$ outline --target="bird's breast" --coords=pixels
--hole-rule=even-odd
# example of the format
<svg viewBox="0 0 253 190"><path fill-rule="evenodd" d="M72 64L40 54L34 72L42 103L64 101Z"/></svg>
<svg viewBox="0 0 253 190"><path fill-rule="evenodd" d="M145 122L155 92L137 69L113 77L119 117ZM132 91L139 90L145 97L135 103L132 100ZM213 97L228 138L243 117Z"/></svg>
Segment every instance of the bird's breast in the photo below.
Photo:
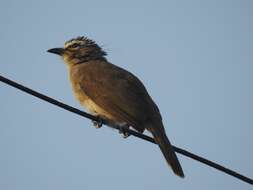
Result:
<svg viewBox="0 0 253 190"><path fill-rule="evenodd" d="M78 83L73 80L71 80L72 88L75 97L80 103L80 104L86 108L88 112L89 112L94 115L98 115L106 119L113 119L113 116L105 110L98 105L91 99L89 98L85 92L84 92L79 83Z"/></svg>

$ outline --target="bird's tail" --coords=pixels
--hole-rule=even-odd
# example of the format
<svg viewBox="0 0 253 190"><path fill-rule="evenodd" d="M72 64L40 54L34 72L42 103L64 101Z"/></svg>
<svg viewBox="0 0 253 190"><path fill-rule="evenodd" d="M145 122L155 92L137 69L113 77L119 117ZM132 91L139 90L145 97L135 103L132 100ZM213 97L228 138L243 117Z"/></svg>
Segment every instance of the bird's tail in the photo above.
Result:
<svg viewBox="0 0 253 190"><path fill-rule="evenodd" d="M151 126L147 128L149 129L149 130L152 134L156 143L158 144L160 149L164 156L167 162L172 169L175 174L183 178L184 176L184 174L180 164L176 155L170 142L163 129L163 125L162 127L152 126Z"/></svg>

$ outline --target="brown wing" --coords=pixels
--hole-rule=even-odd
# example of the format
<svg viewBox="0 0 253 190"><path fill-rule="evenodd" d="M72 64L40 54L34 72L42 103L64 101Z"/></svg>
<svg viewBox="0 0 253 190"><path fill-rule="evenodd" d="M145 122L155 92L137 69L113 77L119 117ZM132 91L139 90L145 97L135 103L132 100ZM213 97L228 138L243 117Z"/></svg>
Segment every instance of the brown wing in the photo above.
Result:
<svg viewBox="0 0 253 190"><path fill-rule="evenodd" d="M99 106L109 113L115 118L119 121L123 121L126 122L140 132L144 132L144 124L147 119L151 113L153 108L150 108L150 101L152 101L145 88L138 78L133 75L127 71L107 62L98 61L91 63L81 64L82 78L79 84L86 95L90 98Z"/></svg>

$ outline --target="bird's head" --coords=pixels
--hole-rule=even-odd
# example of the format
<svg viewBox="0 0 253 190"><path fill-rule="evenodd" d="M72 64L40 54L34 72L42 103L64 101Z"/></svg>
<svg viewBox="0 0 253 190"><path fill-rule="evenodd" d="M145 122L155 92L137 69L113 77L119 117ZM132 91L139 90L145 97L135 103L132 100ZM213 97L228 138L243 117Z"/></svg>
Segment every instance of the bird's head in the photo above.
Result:
<svg viewBox="0 0 253 190"><path fill-rule="evenodd" d="M88 61L101 59L105 59L106 52L102 50L102 48L97 45L94 41L89 39L86 37L78 37L65 42L64 47L60 48L53 48L48 50L48 52L56 54L62 56L64 60L68 65L72 65L84 63Z"/></svg>

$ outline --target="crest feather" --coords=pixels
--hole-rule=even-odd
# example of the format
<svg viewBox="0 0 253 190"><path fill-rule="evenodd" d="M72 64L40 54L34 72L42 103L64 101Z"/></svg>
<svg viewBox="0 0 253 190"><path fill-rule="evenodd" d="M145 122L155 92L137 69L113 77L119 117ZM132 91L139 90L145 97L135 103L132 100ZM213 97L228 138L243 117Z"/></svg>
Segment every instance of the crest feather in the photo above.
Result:
<svg viewBox="0 0 253 190"><path fill-rule="evenodd" d="M73 38L65 42L64 47L65 48L67 48L74 44L76 44L82 48L92 48L93 52L95 52L96 55L102 56L106 56L107 54L101 47L96 44L96 42L84 36L79 36L75 38Z"/></svg>
<svg viewBox="0 0 253 190"><path fill-rule="evenodd" d="M78 37L72 39L65 42L64 47L66 48L71 45L75 43L76 43L82 46L96 45L95 41L92 40L87 38L87 37L82 36L78 36Z"/></svg>

